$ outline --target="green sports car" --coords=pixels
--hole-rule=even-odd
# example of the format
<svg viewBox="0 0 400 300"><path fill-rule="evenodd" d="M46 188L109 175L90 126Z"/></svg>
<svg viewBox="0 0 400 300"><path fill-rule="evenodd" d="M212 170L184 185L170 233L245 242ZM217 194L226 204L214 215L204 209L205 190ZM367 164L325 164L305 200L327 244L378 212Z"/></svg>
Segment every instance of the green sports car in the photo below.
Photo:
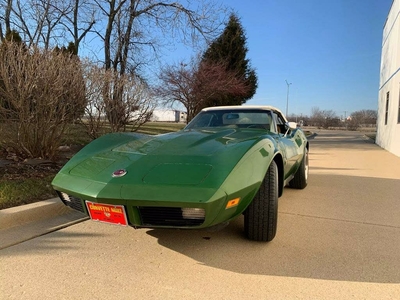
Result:
<svg viewBox="0 0 400 300"><path fill-rule="evenodd" d="M278 209L278 199L282 194L286 185L299 189L307 187L308 171L308 155L309 143L301 128L297 128L296 123L289 122L277 108L266 106L226 106L220 107L204 108L182 131L154 136L134 133L116 133L105 135L93 141L74 156L60 171L53 180L52 185L65 204L87 214L92 220L131 226L137 228L173 228L196 229L225 224L244 213L244 232L249 239L259 241L270 241L276 236Z"/></svg>

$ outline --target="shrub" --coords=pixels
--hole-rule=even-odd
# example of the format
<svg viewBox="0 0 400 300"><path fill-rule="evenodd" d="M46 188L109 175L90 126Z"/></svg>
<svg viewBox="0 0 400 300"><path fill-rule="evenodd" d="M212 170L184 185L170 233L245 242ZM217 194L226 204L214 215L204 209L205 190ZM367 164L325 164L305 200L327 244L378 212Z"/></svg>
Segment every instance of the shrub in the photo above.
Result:
<svg viewBox="0 0 400 300"><path fill-rule="evenodd" d="M27 50L23 45L11 42L5 42L1 45L0 52L1 56L0 63L0 121L3 122L0 131L1 142L4 147L14 152L20 157L37 157L52 159L56 155L56 151L60 144L61 137L67 124L71 123L83 114L86 105L85 94L85 88L79 60L76 56L58 51L46 51L36 48Z"/></svg>

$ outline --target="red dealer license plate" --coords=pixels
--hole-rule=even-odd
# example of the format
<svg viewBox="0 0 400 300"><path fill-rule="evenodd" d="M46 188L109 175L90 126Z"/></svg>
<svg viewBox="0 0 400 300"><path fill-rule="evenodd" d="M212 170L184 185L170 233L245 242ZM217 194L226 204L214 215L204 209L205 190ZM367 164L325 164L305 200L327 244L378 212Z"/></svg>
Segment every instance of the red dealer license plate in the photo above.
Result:
<svg viewBox="0 0 400 300"><path fill-rule="evenodd" d="M127 220L125 211L124 206L120 205L112 205L97 203L86 201L86 205L88 209L89 215L92 220L127 226Z"/></svg>

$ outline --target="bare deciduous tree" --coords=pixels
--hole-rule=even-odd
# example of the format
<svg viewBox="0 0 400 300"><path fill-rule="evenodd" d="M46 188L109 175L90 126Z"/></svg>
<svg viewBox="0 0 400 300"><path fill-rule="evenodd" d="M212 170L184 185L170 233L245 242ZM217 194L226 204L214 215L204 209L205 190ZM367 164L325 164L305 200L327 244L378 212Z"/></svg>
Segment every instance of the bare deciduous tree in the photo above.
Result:
<svg viewBox="0 0 400 300"><path fill-rule="evenodd" d="M159 45L163 45L163 37L168 36L174 38L179 38L185 42L197 40L200 35L207 39L215 37L216 31L222 23L219 13L225 11L220 7L208 0L201 0L193 2L188 0L185 5L174 1L138 0L95 0L106 21L105 30L98 30L97 33L104 43L104 55L106 70L111 68L122 74L135 72L134 71L138 64L146 63L138 59L140 56L140 52L143 47L147 47L153 50L156 55L160 50Z"/></svg>
<svg viewBox="0 0 400 300"><path fill-rule="evenodd" d="M0 119L3 123L1 127L0 135L3 139L2 144L12 149L22 157L47 158L52 159L55 155L63 133L67 124L80 117L86 105L85 96L85 89L79 60L75 57L58 52L44 51L34 47L28 50L24 47L15 43L3 43L0 50L2 59L0 63Z"/></svg>
<svg viewBox="0 0 400 300"><path fill-rule="evenodd" d="M81 42L88 34L91 31L97 20L96 21L97 8L94 2L90 0L71 0L71 11L65 13L61 23L72 38L76 50L76 54L78 54Z"/></svg>
<svg viewBox="0 0 400 300"><path fill-rule="evenodd" d="M187 117L187 121L192 118L193 113L202 105L197 102L194 93L196 66L192 63L188 65L183 63L167 66L162 69L159 76L161 83L156 89L156 93L162 100L165 105L173 106L177 102L183 105L186 109L188 114Z"/></svg>
<svg viewBox="0 0 400 300"><path fill-rule="evenodd" d="M359 110L361 111L356 111L352 113L348 121L347 120L347 125L348 129L352 130L356 130L360 127L362 126L371 127L376 126L377 115L377 111L375 110Z"/></svg>
<svg viewBox="0 0 400 300"><path fill-rule="evenodd" d="M192 61L189 65L182 63L176 65L168 66L162 70L160 76L161 84L157 89L157 93L163 99L164 103L172 105L176 102L180 103L187 109L187 121L189 122L201 109L205 107L206 103L215 97L226 96L240 96L246 94L249 88L244 81L239 78L235 72L227 70L225 63L209 63Z"/></svg>
<svg viewBox="0 0 400 300"><path fill-rule="evenodd" d="M72 39L74 48L76 54L82 41L90 32L99 38L104 50L104 57L100 59L104 64L106 70L111 70L113 78L109 82L110 86L104 81L102 98L106 107L105 112L113 130L117 130L124 126L126 113L126 97L131 94L132 82L139 83L145 87L144 81L140 79L138 67L150 62L161 53L161 46L168 46L167 35L171 46L177 40L185 42L194 42L200 37L211 39L215 37L218 29L222 25L225 9L211 0L186 0L179 2L168 0L160 1L154 0L5 0L0 0L1 6L6 14L2 21L5 25L19 32L28 49L32 47L40 47L46 49L68 44ZM149 55L144 56L144 52Z"/></svg>
<svg viewBox="0 0 400 300"><path fill-rule="evenodd" d="M85 66L84 70L86 86L86 94L88 101L83 122L87 126L88 132L91 137L95 138L101 135L105 126L109 123L111 132L121 131L125 131L128 124L132 126L132 130L136 130L143 124L149 120L151 116L156 104L148 86L141 79L137 77L126 75L120 75L110 70L106 70L89 63ZM114 101L113 97L120 91L120 86L124 86L124 93L117 105L109 105L109 102ZM109 117L116 118L110 122Z"/></svg>
<svg viewBox="0 0 400 300"><path fill-rule="evenodd" d="M28 47L33 46L38 46L47 49L68 44L72 41L77 54L81 42L91 30L96 22L95 16L98 9L93 0L18 0L2 0L0 6L4 11L4 15L3 19L5 26L4 33L0 22L0 36L2 40L6 33L12 30L16 30L21 36L24 42Z"/></svg>
<svg viewBox="0 0 400 300"><path fill-rule="evenodd" d="M3 33L3 30L1 22L0 23L0 40L3 41L5 37L6 33L11 31L11 15L13 0L5 0L0 2L0 8L4 10L4 16L2 17L0 17L0 20L4 20L5 30Z"/></svg>
<svg viewBox="0 0 400 300"><path fill-rule="evenodd" d="M217 33L218 28L222 25L221 14L225 13L225 9L211 0L184 0L179 2L167 0L162 1L152 0L0 0L0 8L2 12L0 19L0 37L4 37L6 32L15 30L21 35L23 42L29 46L34 45L47 49L67 44L72 41L78 50L83 39L90 33L95 33L89 38L93 39L97 35L101 40L95 44L103 44L104 56L104 63L107 69L112 68L122 74L131 72L139 64L148 63L140 53L144 46L152 49L154 54L158 54L161 50L159 46L166 46L169 42L179 40L185 42L197 40L200 35L206 38L214 38Z"/></svg>
<svg viewBox="0 0 400 300"><path fill-rule="evenodd" d="M135 76L139 73L137 67L145 63L145 59L140 55L142 49L146 46L153 50L153 54L158 54L159 49L158 45L162 42L159 37L163 35L178 36L187 41L188 36L194 40L200 35L204 37L212 37L221 23L218 13L221 9L216 7L212 2L206 0L196 1L196 10L191 9L192 4L188 0L186 6L177 2L149 0L95 0L107 21L105 31L97 31L98 35L104 43L104 63L107 70L111 69L120 75L130 74L130 76ZM125 93L123 85L118 85L119 90L114 88L114 94L112 100L107 102L107 113L117 114L123 101L122 97ZM113 123L122 117L115 115L109 115L108 119ZM105 91L110 90L106 86Z"/></svg>
<svg viewBox="0 0 400 300"><path fill-rule="evenodd" d="M14 0L12 8L12 25L20 34L28 47L35 46L41 47L47 50L57 45L58 41L62 40L64 42L62 34L60 22L65 15L71 12L71 5L67 0L67 2L59 0Z"/></svg>
<svg viewBox="0 0 400 300"><path fill-rule="evenodd" d="M320 128L339 127L340 125L340 121L335 112L331 110L321 110L317 107L313 107L311 112L310 121L311 125L316 126Z"/></svg>

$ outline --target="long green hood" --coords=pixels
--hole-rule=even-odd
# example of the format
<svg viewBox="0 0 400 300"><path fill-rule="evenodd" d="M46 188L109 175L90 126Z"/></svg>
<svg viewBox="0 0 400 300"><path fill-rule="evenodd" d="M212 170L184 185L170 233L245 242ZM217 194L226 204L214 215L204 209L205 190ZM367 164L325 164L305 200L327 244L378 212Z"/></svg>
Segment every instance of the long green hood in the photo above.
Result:
<svg viewBox="0 0 400 300"><path fill-rule="evenodd" d="M102 197L115 197L116 189L120 190L120 197L124 199L145 197L157 200L160 196L160 189L171 190L176 186L198 189L203 191L197 196L205 199L214 193L221 185L232 170L249 149L258 142L261 136L258 130L217 129L212 131L198 130L186 131L154 136L126 133L110 134L96 140L84 148L65 165L53 182L55 188L73 190L80 194L86 193L95 198L103 193ZM126 175L122 177L113 177L113 173L118 170L126 170Z"/></svg>

